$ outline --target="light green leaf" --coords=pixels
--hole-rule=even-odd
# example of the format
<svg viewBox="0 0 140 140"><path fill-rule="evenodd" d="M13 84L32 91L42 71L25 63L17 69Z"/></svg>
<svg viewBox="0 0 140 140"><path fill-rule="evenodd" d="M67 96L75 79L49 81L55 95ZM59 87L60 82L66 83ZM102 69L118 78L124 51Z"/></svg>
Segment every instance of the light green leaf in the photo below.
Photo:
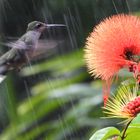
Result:
<svg viewBox="0 0 140 140"><path fill-rule="evenodd" d="M106 128L101 129L97 131L93 134L93 136L88 140L106 140L114 136L119 136L120 134L120 132L117 128L113 127L108 127Z"/></svg>
<svg viewBox="0 0 140 140"><path fill-rule="evenodd" d="M131 124L127 130L125 140L140 140L140 124Z"/></svg>

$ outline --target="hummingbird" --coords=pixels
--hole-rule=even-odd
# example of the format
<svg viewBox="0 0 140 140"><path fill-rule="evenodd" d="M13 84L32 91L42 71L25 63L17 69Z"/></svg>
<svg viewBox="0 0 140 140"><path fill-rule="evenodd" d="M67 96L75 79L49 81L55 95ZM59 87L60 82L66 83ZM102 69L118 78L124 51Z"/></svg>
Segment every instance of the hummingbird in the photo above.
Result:
<svg viewBox="0 0 140 140"><path fill-rule="evenodd" d="M12 48L11 49L0 57L0 83L5 79L8 72L14 70L20 71L20 70L28 61L29 63L32 57L33 56L38 44L38 41L41 35L45 29L52 27L57 27L55 26L62 27L66 25L62 24L48 24L38 21L33 21L28 24L26 32L20 37L17 41L4 44L7 46Z"/></svg>

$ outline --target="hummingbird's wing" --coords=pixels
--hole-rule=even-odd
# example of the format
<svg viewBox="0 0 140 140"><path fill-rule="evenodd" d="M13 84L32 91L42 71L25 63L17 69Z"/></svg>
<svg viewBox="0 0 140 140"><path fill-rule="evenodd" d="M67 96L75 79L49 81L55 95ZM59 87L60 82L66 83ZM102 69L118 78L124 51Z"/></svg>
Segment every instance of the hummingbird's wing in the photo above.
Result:
<svg viewBox="0 0 140 140"><path fill-rule="evenodd" d="M9 43L0 43L1 44L8 47L22 50L26 50L30 49L30 44L32 47L32 43L27 35L27 33L25 34L17 40L8 42Z"/></svg>
<svg viewBox="0 0 140 140"><path fill-rule="evenodd" d="M59 40L57 39L58 40L54 39L42 39L40 40L39 40L36 48L32 56L32 59L36 59L45 58L51 55L52 55L52 53L56 52L56 51L58 48L58 46L62 46L60 45L64 43L64 40L60 39Z"/></svg>
<svg viewBox="0 0 140 140"><path fill-rule="evenodd" d="M10 48L16 48L16 49L26 49L27 47L26 47L27 45L25 44L24 40L21 40L20 38L18 39L18 38L8 37L8 39L6 43L5 42L0 42L0 45L2 45L2 46L10 47ZM24 39L25 37L22 37L22 39ZM16 40L17 39L17 40Z"/></svg>
<svg viewBox="0 0 140 140"><path fill-rule="evenodd" d="M40 41L39 39L36 47L32 56L33 60L34 58L36 59L38 57L43 57L43 55L49 56L47 55L52 54L49 52L56 51L56 48L65 42L65 40L61 39L40 39ZM0 44L4 45L2 46L11 47L9 48L13 49L10 53L12 54L10 55L15 55L13 54L17 52L12 53L14 52L12 51L19 50L26 50L27 48L27 44L24 44L26 43L20 40L16 41L11 41L7 43L4 43L0 42ZM12 39L14 38L10 39L10 40L14 40ZM4 55L7 57L6 55L8 54ZM10 57L12 58L12 56Z"/></svg>
<svg viewBox="0 0 140 140"><path fill-rule="evenodd" d="M5 43L6 46L13 48L19 49L23 49L23 50L27 49L26 45L27 46L24 41L18 40L19 41Z"/></svg>

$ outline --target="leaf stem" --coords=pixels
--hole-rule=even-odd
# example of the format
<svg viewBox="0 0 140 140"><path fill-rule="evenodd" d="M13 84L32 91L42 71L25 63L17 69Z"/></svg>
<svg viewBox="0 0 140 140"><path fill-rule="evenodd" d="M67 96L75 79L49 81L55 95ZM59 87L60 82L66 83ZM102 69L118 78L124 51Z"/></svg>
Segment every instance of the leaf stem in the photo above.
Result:
<svg viewBox="0 0 140 140"><path fill-rule="evenodd" d="M127 130L129 126L132 121L133 120L130 120L125 127L125 129L124 130L121 138L123 139L121 140L125 140L124 139L126 136L125 137L126 131Z"/></svg>

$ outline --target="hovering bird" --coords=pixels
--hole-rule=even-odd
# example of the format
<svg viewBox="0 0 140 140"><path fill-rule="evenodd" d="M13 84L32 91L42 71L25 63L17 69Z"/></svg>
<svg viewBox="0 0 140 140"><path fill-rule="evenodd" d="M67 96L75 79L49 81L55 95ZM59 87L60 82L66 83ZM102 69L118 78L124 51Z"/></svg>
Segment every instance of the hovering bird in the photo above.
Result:
<svg viewBox="0 0 140 140"><path fill-rule="evenodd" d="M26 63L30 61L30 60L34 54L34 50L35 51L37 47L38 41L43 31L47 28L54 27L59 26L57 27L66 26L62 24L46 24L42 22L38 21L34 21L30 23L29 23L25 34L21 36L18 40L14 42L7 43L4 45L11 47L11 49L0 57L0 83L4 80L6 76L9 71L15 70L19 71Z"/></svg>

